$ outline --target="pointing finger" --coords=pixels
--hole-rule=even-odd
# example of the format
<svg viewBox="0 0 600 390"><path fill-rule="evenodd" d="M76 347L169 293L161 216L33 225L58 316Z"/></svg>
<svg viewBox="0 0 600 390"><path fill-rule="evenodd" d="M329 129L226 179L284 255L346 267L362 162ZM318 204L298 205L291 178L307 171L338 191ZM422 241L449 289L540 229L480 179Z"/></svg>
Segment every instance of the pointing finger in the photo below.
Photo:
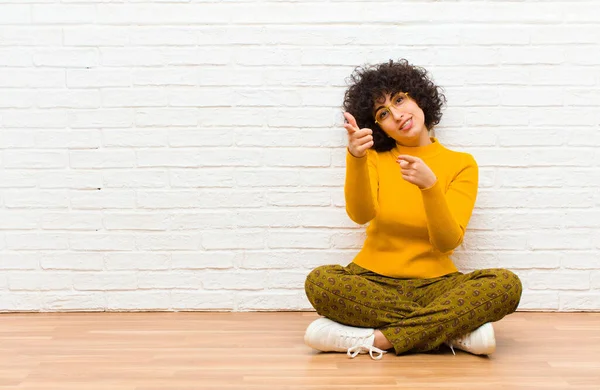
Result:
<svg viewBox="0 0 600 390"><path fill-rule="evenodd" d="M398 158L400 160L404 160L409 162L410 163L414 163L419 161L420 160L416 157L409 155L399 155Z"/></svg>
<svg viewBox="0 0 600 390"><path fill-rule="evenodd" d="M359 127L357 123L356 120L353 115L348 112L346 112L345 111L344 116L348 122L350 124L356 128L358 131Z"/></svg>
<svg viewBox="0 0 600 390"><path fill-rule="evenodd" d="M348 132L350 134L354 134L357 130L349 123L345 123L343 126Z"/></svg>

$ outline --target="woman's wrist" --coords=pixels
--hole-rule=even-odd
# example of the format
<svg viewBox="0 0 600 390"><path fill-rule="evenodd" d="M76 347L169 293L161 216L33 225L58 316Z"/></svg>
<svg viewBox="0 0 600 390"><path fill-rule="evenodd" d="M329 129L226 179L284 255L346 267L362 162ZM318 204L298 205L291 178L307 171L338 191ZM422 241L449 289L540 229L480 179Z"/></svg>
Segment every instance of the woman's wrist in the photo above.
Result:
<svg viewBox="0 0 600 390"><path fill-rule="evenodd" d="M437 178L436 177L432 184L428 185L427 185L424 187L420 187L421 191L425 191L433 188L438 182Z"/></svg>
<svg viewBox="0 0 600 390"><path fill-rule="evenodd" d="M365 154L361 156L357 156L351 152L349 148L347 148L348 153L353 157L358 159L361 158L365 157L366 156L366 152Z"/></svg>

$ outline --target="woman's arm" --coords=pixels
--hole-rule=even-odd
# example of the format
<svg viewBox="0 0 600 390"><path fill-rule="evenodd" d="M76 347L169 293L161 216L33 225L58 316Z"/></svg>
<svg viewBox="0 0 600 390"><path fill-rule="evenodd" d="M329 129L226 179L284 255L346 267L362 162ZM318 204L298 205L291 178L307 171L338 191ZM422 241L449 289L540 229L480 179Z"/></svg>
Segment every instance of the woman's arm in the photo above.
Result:
<svg viewBox="0 0 600 390"><path fill-rule="evenodd" d="M344 189L347 213L351 220L360 224L364 224L372 220L376 215L378 211L378 203L377 199L378 189L378 176L376 162L376 152L369 150L365 156L359 158L355 157L347 150L346 161L346 176Z"/></svg>
<svg viewBox="0 0 600 390"><path fill-rule="evenodd" d="M468 155L467 160L464 167L451 182L448 189L444 194L444 189L438 180L432 187L421 190L426 214L430 241L435 248L442 252L448 252L454 249L462 243L467 225L471 217L477 195L478 185L478 165L472 156Z"/></svg>

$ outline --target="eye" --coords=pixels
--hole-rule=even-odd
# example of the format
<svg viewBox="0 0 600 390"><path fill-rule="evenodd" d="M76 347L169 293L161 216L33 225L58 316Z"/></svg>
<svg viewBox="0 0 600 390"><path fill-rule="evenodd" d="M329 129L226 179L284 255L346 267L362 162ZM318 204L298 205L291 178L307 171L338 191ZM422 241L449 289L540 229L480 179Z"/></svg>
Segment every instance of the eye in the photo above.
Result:
<svg viewBox="0 0 600 390"><path fill-rule="evenodd" d="M396 105L400 105L403 101L404 100L404 96L402 95L398 95L397 97L396 95L395 101L394 101Z"/></svg>
<svg viewBox="0 0 600 390"><path fill-rule="evenodd" d="M378 121L382 121L383 120L387 117L388 113L388 111L384 109L378 112L377 117Z"/></svg>

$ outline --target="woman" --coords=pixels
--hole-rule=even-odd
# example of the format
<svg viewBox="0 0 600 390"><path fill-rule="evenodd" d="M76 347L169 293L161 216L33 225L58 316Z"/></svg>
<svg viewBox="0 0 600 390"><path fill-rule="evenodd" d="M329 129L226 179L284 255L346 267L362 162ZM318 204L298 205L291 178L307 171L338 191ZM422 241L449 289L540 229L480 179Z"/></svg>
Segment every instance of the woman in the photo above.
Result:
<svg viewBox="0 0 600 390"><path fill-rule="evenodd" d="M520 301L522 286L518 277L506 269L485 269L466 274L458 272L450 257L453 250L461 244L475 203L478 186L478 166L471 155L447 149L428 133L440 120L444 96L429 78L427 71L402 60L357 69L352 76L352 83L345 95L344 106L348 139L345 195L347 215L358 224L370 222L363 248L348 266L332 265L320 266L309 273L305 285L307 295L318 314L325 316L308 325L304 341L316 350L347 352L351 358L362 352L378 359L391 348L396 354L436 350L443 343L475 354L487 355L495 351L495 338L492 323L515 311Z"/></svg>

